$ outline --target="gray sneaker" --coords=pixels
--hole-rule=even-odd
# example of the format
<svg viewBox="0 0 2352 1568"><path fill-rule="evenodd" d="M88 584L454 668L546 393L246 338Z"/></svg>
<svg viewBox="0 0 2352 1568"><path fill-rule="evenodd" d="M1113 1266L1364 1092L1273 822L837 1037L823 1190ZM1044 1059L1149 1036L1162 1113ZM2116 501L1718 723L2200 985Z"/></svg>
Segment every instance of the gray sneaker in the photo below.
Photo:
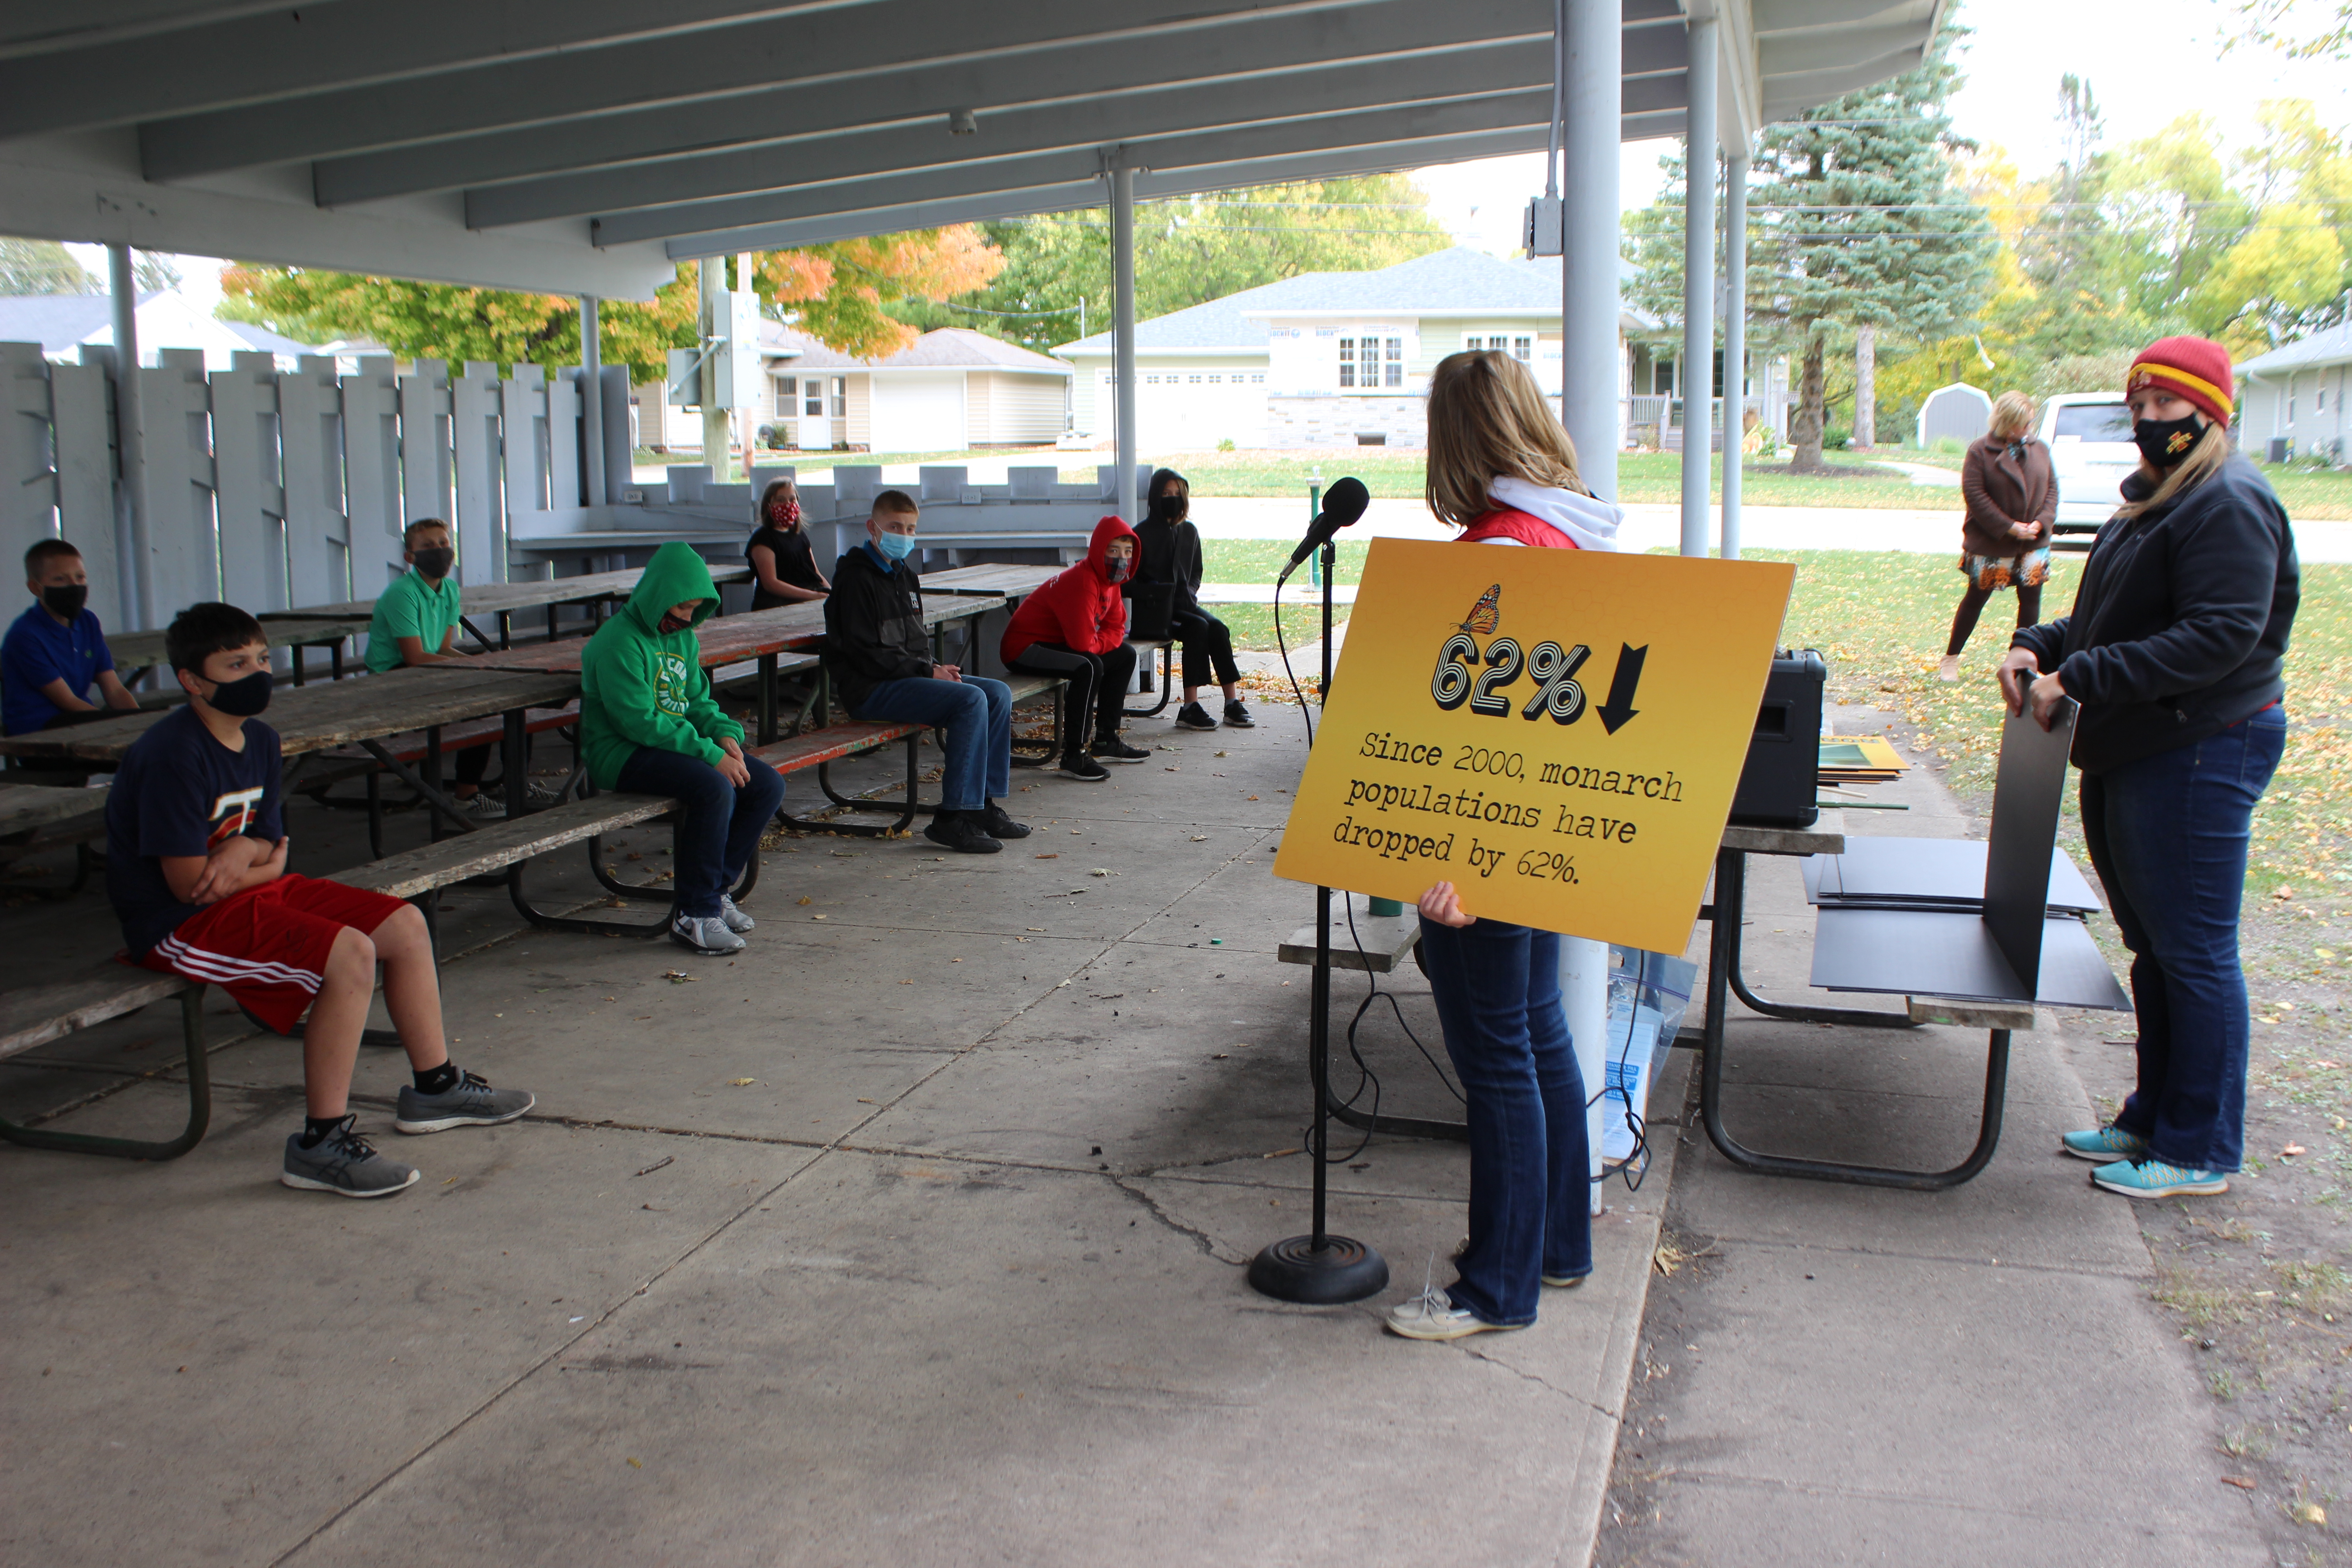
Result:
<svg viewBox="0 0 2352 1568"><path fill-rule="evenodd" d="M394 1126L402 1133L423 1134L465 1126L490 1126L519 1120L535 1105L535 1097L527 1091L494 1089L475 1073L461 1070L457 1083L437 1094L422 1093L412 1085L404 1085L398 1094Z"/></svg>
<svg viewBox="0 0 2352 1568"><path fill-rule="evenodd" d="M719 917L729 930L739 934L750 932L755 929L756 923L753 918L743 912L729 895L722 894L720 900L721 909Z"/></svg>
<svg viewBox="0 0 2352 1568"><path fill-rule="evenodd" d="M668 931L672 941L702 955L716 955L740 951L747 945L742 937L730 929L723 916L694 917L681 912L674 917Z"/></svg>
<svg viewBox="0 0 2352 1568"><path fill-rule="evenodd" d="M365 1198L387 1196L405 1189L419 1179L417 1169L380 1156L354 1130L355 1115L347 1115L314 1147L303 1149L298 1133L288 1138L281 1182L289 1187L333 1193L346 1197Z"/></svg>

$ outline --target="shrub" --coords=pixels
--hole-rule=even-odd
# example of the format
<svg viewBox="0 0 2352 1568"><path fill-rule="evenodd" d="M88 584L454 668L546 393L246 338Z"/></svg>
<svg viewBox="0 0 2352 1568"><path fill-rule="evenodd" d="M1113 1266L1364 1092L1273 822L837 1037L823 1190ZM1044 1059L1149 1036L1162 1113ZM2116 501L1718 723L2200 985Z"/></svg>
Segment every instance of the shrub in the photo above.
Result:
<svg viewBox="0 0 2352 1568"><path fill-rule="evenodd" d="M1825 426L1822 444L1825 448L1844 450L1850 447L1853 432L1850 425L1843 423L1831 423Z"/></svg>
<svg viewBox="0 0 2352 1568"><path fill-rule="evenodd" d="M1236 450L1236 444L1232 437L1219 439L1215 449L1222 452L1232 452Z"/></svg>

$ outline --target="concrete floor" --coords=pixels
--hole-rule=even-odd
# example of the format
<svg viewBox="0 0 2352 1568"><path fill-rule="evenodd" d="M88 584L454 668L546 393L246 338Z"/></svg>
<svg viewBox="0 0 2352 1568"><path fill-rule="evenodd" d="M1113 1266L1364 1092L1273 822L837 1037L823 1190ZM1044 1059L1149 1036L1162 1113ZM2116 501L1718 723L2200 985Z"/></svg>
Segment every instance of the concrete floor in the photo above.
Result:
<svg viewBox="0 0 2352 1568"><path fill-rule="evenodd" d="M999 858L944 858L926 843L803 838L772 852L750 909L762 922L739 960L699 960L666 944L523 931L499 890L448 894L442 977L459 1061L540 1096L534 1116L511 1127L406 1140L388 1130L397 1053L363 1054L361 1122L425 1174L397 1199L360 1205L277 1185L278 1148L299 1114L298 1050L214 1010L215 1117L198 1150L162 1166L0 1148L0 1296L10 1328L0 1360L10 1460L0 1471L0 1560L30 1563L1583 1563L1592 1540L1648 1278L1663 1179L1601 1222L1595 1280L1549 1300L1537 1329L1433 1347L1382 1335L1380 1310L1419 1289L1464 1230L1461 1146L1380 1140L1332 1172L1334 1226L1382 1250L1395 1279L1375 1302L1307 1310L1257 1298L1241 1277L1255 1249L1307 1226L1306 973L1274 958L1310 898L1266 871L1305 748L1295 709L1265 708L1258 731L1193 735L1138 724L1163 750L1100 787L1032 776L1013 799L1038 833ZM0 1068L0 1113L21 1119L99 1096L57 1123L85 1130L162 1126L178 1113L175 1018L155 1008ZM117 944L100 899L0 911L12 978L83 964ZM1388 1111L1444 1116L1454 1103L1392 1022L1375 1016L1362 1036ZM296 868L324 872L363 857L356 816L295 805ZM575 861L533 877L551 908L591 896ZM651 827L609 846L615 865L659 864L665 834ZM1411 973L1396 987L1422 1039L1440 1048L1424 986Z"/></svg>
<svg viewBox="0 0 2352 1568"><path fill-rule="evenodd" d="M2226 1486L2216 1408L2176 1327L2153 1305L2154 1268L2127 1200L2089 1187L2086 1164L2057 1152L2060 1132L2096 1122L2057 1033L2016 1034L1999 1153L1976 1181L1941 1194L1896 1192L1754 1174L1736 1169L1708 1142L1692 1099L1666 1215L1670 1239L1693 1260L1654 1289L1601 1547L1603 1564L1739 1566L1858 1563L1963 1568L1984 1564L2267 1564L2247 1494ZM1769 1021L1733 1001L1727 1032L1723 1119L1733 1138L1757 1151L1935 1170L1961 1161L1977 1137L1987 1041L1983 1030L1866 1031ZM1796 861L1750 858L1746 969L1766 999L1805 1000L1812 928ZM1866 793L1910 811L1847 812L1848 832L1982 837L1929 770ZM2064 1014L2064 1027L2129 1033L2127 1015ZM1883 1006L1894 999L1814 994L1812 1002ZM1874 715L1841 709L1840 730L1873 727Z"/></svg>

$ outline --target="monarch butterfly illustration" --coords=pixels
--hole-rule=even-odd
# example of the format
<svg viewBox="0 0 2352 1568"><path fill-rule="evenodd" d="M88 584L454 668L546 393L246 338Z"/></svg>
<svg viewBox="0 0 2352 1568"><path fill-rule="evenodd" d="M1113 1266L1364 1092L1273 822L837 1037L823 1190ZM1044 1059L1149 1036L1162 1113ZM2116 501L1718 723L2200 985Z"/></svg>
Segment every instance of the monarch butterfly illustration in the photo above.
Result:
<svg viewBox="0 0 2352 1568"><path fill-rule="evenodd" d="M1480 597L1462 626L1464 629L1482 636L1493 634L1499 626L1499 599L1500 584L1496 584L1489 587Z"/></svg>

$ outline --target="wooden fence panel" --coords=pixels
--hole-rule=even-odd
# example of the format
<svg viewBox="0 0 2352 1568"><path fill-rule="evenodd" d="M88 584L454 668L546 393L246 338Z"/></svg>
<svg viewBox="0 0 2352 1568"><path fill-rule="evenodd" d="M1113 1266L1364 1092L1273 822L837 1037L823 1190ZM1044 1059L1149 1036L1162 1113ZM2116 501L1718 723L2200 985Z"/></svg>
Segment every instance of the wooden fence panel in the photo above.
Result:
<svg viewBox="0 0 2352 1568"><path fill-rule="evenodd" d="M451 489L450 422L451 404L446 363L424 358L415 362L411 374L399 378L402 479L401 526L427 516L454 523Z"/></svg>
<svg viewBox="0 0 2352 1568"><path fill-rule="evenodd" d="M344 491L350 555L351 596L373 600L401 569L404 517L401 489L400 392L391 358L384 355L362 357L354 372L341 380Z"/></svg>
<svg viewBox="0 0 2352 1568"><path fill-rule="evenodd" d="M22 553L38 540L58 537L55 473L51 432L52 409L49 368L37 343L0 343L0 581L10 580ZM104 603L94 591L92 596L105 616Z"/></svg>
<svg viewBox="0 0 2352 1568"><path fill-rule="evenodd" d="M352 597L349 528L344 500L341 400L333 357L302 355L295 371L278 377L281 457L284 482L284 511L291 605L295 607L337 602Z"/></svg>
<svg viewBox="0 0 2352 1568"><path fill-rule="evenodd" d="M81 363L50 366L50 392L59 531L81 550L91 585L90 602L109 626L132 629L143 624L131 572L134 562L127 500L119 494L120 459L115 442L111 347L84 345Z"/></svg>
<svg viewBox="0 0 2352 1568"><path fill-rule="evenodd" d="M214 510L216 478L211 444L209 397L202 350L163 349L154 368L139 368L150 556L140 567L152 584L152 603L163 623L190 604L221 598L221 579Z"/></svg>
<svg viewBox="0 0 2352 1568"><path fill-rule="evenodd" d="M284 521L285 501L279 455L279 405L274 355L249 351L232 354L232 368L210 376L216 477L215 505L225 595L229 601L254 612L290 608Z"/></svg>
<svg viewBox="0 0 2352 1568"><path fill-rule="evenodd" d="M465 584L486 584L506 581L506 534L500 482L499 384L495 363L469 361L450 388L456 466L456 494L459 581Z"/></svg>

